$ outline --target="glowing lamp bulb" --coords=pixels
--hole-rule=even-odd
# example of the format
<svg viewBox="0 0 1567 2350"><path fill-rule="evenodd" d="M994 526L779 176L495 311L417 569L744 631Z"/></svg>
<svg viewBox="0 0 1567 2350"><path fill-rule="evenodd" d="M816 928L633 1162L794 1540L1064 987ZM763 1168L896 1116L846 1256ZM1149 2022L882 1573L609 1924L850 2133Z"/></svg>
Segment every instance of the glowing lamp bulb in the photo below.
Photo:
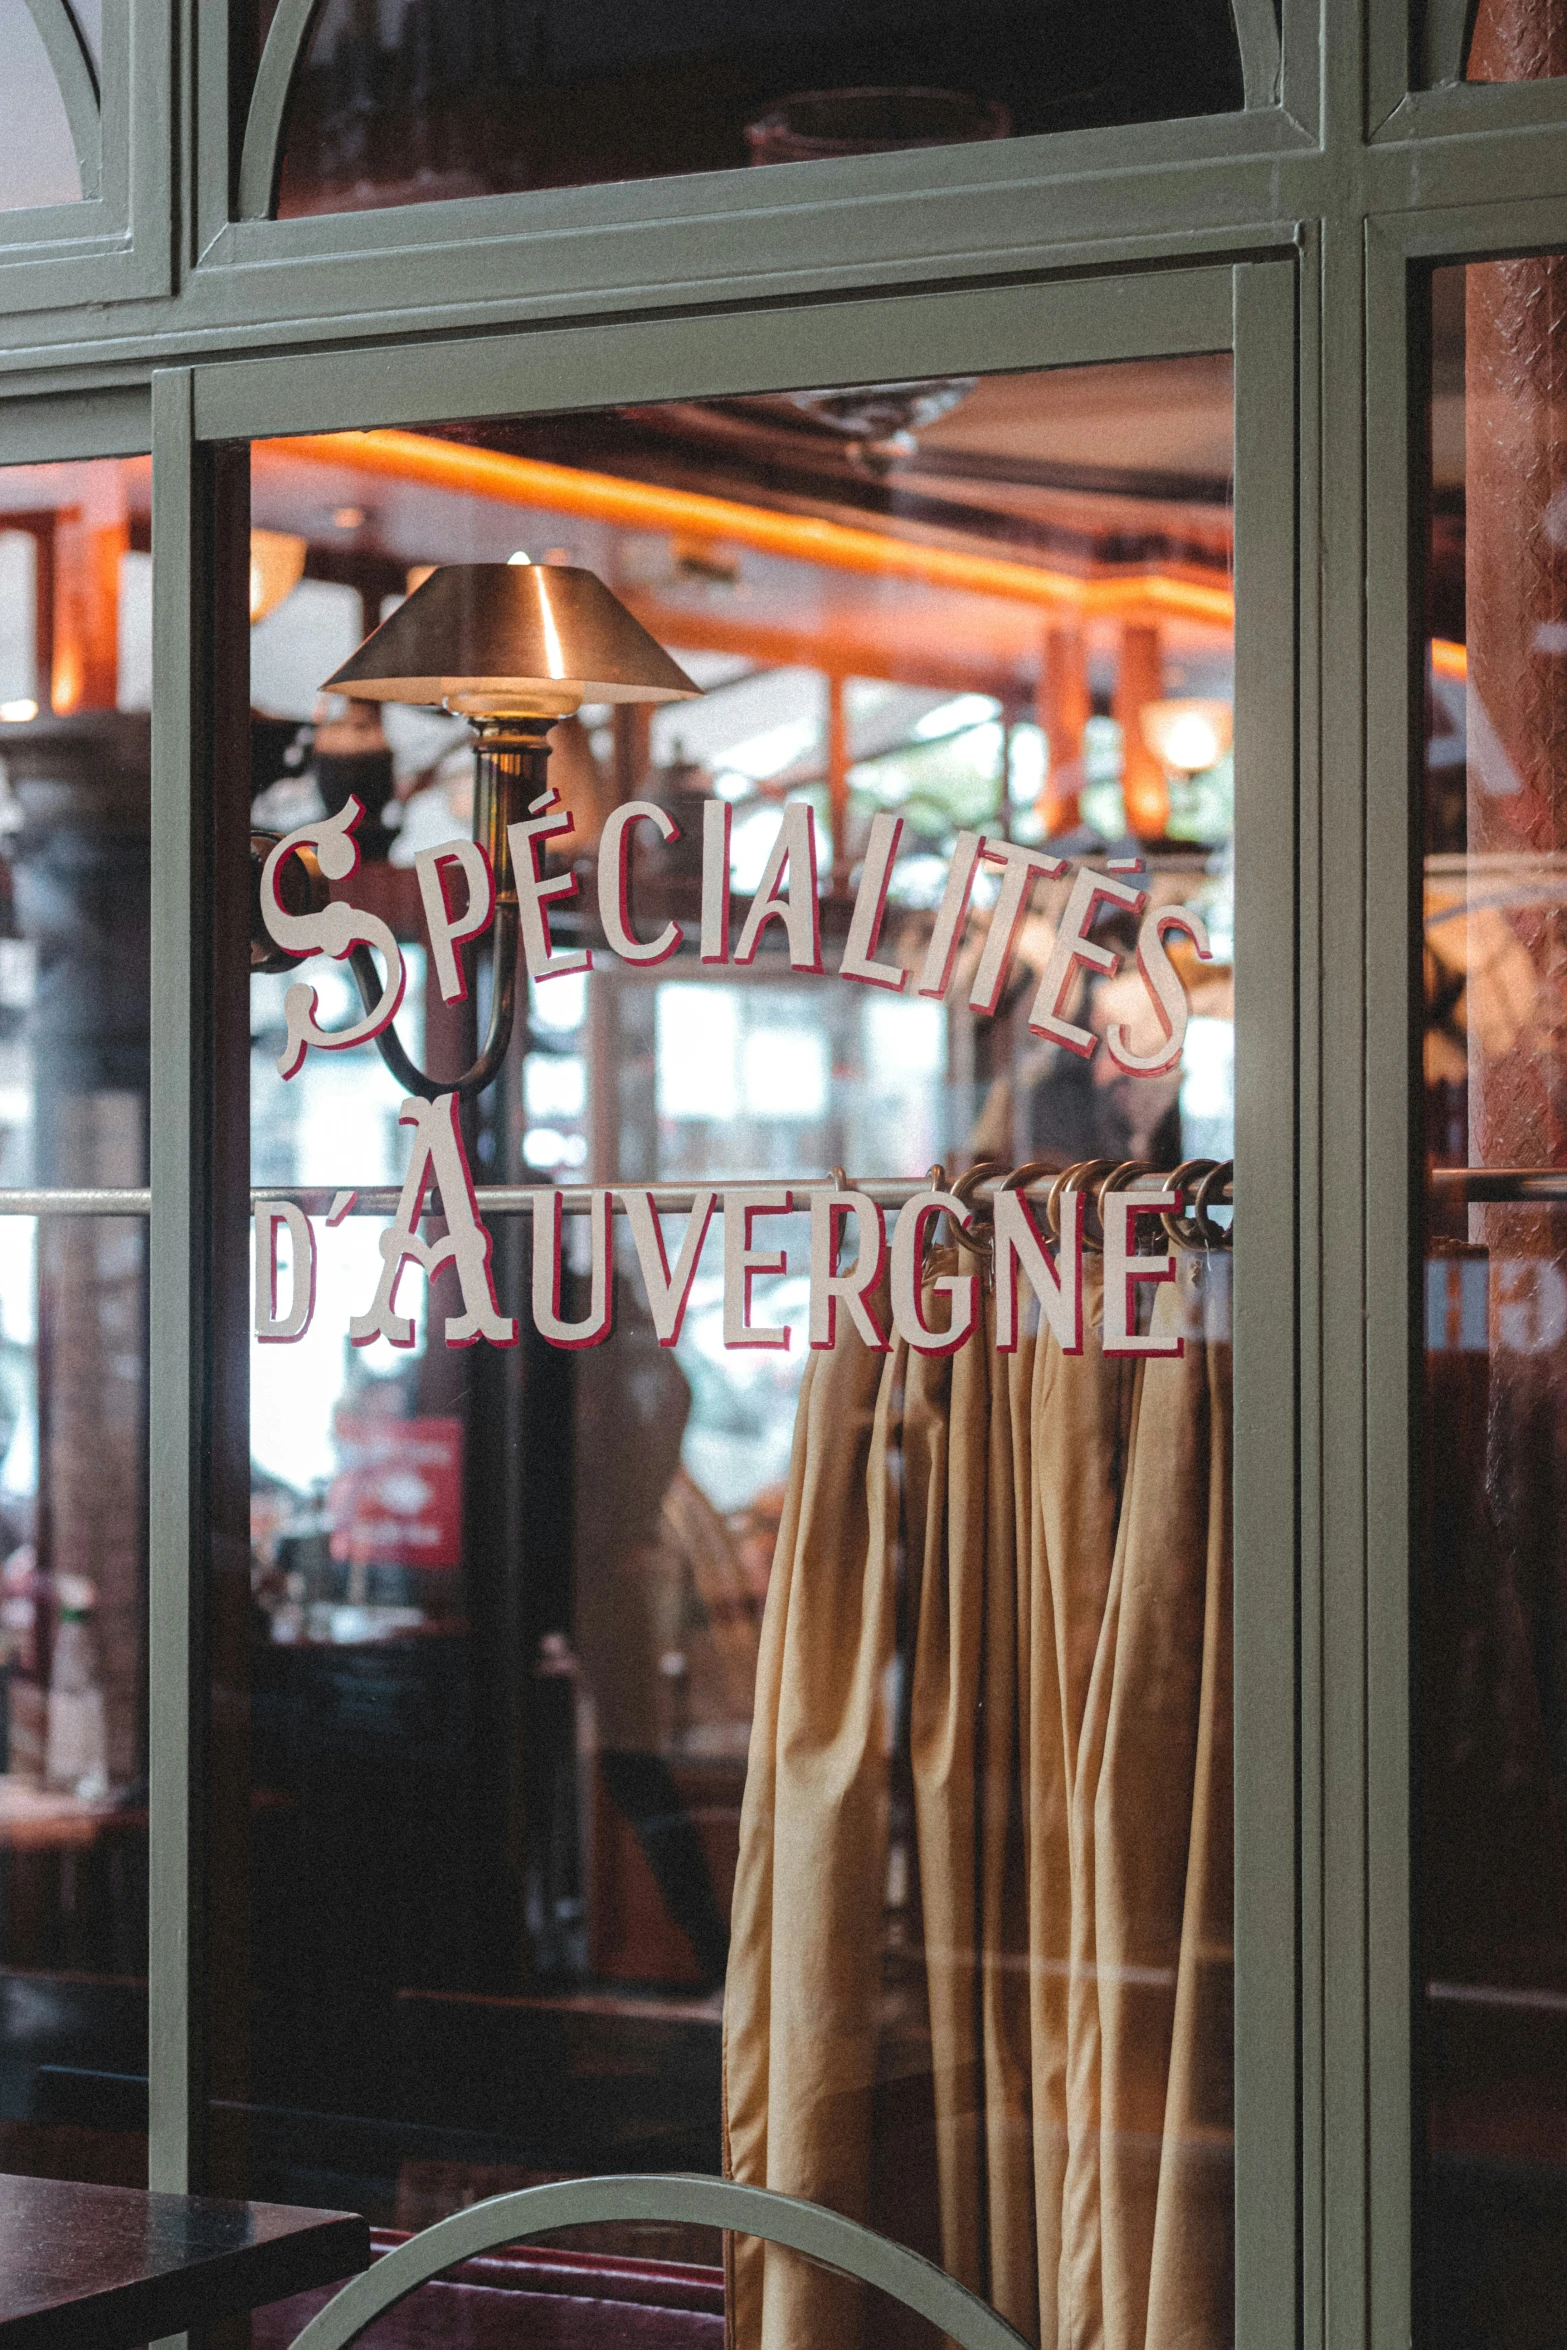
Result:
<svg viewBox="0 0 1567 2350"><path fill-rule="evenodd" d="M1231 746L1233 719L1231 705L1223 700L1194 698L1153 702L1142 707L1140 721L1144 741L1168 769L1191 776L1214 766Z"/></svg>

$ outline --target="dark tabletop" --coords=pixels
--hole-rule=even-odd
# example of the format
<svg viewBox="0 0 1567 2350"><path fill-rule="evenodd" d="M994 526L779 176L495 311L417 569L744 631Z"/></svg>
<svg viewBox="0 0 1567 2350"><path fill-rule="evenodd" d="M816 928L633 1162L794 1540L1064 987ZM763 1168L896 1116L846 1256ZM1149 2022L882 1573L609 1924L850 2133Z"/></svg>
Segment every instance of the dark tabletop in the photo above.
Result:
<svg viewBox="0 0 1567 2350"><path fill-rule="evenodd" d="M126 2350L344 2277L368 2264L369 2240L366 2220L344 2213L154 2193L0 2174L0 2350Z"/></svg>

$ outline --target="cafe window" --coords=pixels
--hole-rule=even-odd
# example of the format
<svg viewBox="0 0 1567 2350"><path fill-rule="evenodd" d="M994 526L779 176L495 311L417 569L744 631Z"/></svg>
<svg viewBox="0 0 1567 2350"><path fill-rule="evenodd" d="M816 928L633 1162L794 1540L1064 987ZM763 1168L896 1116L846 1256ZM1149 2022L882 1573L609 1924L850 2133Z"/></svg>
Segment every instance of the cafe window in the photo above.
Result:
<svg viewBox="0 0 1567 2350"><path fill-rule="evenodd" d="M742 15L704 0L638 14L610 5L496 5L494 0L400 0L392 7L327 0L299 46L283 131L277 212L287 216L865 154L1239 109L1242 103L1240 56L1228 6L1209 0L1179 23L1138 0L1078 20L985 0L964 10L872 0L747 8ZM298 9L258 10L251 58L273 26L278 74L305 18Z"/></svg>
<svg viewBox="0 0 1567 2350"><path fill-rule="evenodd" d="M929 2255L1033 2338L1102 2307L1218 2349L1233 2309L1230 1272L1236 1094L1233 419L1232 362L1219 355L256 441L249 464L251 817L263 915L250 994L250 1181L255 1190L248 1637L225 1645L214 1725L248 1722L245 1749L218 1763L219 1902L246 1906L249 1944L218 2063L228 2187L276 2199L346 2201L407 2229L506 2188L621 2169L709 2172L824 2202ZM540 609L548 674L590 673L520 749L482 690L402 674L448 610ZM745 2239L732 2248L728 2307L747 2344L857 2327L858 2290ZM525 951L514 1009L480 922L503 791ZM620 2251L716 2264L716 2235L622 2228ZM583 611L634 648L592 668ZM318 857L336 903L308 911L299 852ZM314 951L351 904L350 959Z"/></svg>

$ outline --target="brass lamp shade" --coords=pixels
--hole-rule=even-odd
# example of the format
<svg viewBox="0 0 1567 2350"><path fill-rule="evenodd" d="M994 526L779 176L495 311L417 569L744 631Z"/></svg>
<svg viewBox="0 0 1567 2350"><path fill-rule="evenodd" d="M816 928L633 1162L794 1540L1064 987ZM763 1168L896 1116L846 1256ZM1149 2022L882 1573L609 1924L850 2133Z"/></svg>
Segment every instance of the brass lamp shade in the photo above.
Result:
<svg viewBox="0 0 1567 2350"><path fill-rule="evenodd" d="M577 567L511 563L438 566L326 683L326 689L362 699L440 706L474 720L509 718L559 719L586 702L667 702L696 697L700 691L596 575Z"/></svg>

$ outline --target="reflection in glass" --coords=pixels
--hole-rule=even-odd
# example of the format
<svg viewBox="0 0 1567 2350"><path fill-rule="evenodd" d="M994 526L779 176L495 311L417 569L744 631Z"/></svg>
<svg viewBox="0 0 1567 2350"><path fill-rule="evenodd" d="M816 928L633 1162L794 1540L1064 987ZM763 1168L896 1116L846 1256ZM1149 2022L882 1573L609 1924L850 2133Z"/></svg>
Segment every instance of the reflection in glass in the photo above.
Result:
<svg viewBox="0 0 1567 2350"><path fill-rule="evenodd" d="M1545 2338L1560 2304L1567 2225L1567 1875L1561 1499L1567 1450L1563 1341L1567 1339L1561 1079L1561 656L1567 633L1560 526L1560 399L1567 345L1556 324L1563 261L1546 256L1438 272L1434 281L1425 830L1426 1471L1417 1593L1421 1863L1417 1975L1424 2086L1425 2337L1432 2345L1483 2340L1503 2350ZM1520 1175L1557 1171L1545 1198L1530 1201Z"/></svg>
<svg viewBox="0 0 1567 2350"><path fill-rule="evenodd" d="M891 10L880 0L751 4L741 15L703 0L638 16L603 0L563 7L558 0L396 0L393 6L329 0L316 17L286 117L280 210L284 216L834 157L1234 109L1242 103L1238 57L1229 11L1206 0L1175 27L1164 10L1132 0L1088 18L1030 15L1001 0L973 0L962 14L918 0Z"/></svg>

